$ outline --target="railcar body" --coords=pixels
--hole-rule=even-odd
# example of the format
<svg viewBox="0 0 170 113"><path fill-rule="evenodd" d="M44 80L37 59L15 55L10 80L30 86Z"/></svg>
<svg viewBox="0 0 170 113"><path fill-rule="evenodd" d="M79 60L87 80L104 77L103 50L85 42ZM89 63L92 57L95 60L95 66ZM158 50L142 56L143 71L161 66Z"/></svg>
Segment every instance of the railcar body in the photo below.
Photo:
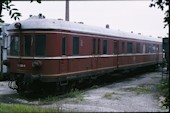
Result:
<svg viewBox="0 0 170 113"><path fill-rule="evenodd" d="M79 80L85 78L91 79L91 78L100 74L111 72L119 70L130 69L147 66L155 65L162 62L162 50L161 39L139 35L137 34L129 33L113 30L106 28L95 27L82 24L83 23L75 23L61 20L51 19L46 19L41 15L37 16L31 16L29 19L12 24L10 26L8 30L10 34L11 38L11 47L8 58L9 71L10 71L12 80L16 81L18 91L22 92L31 88L32 87L38 86L37 83L53 83L57 84L62 85L68 84L69 81L73 80Z"/></svg>

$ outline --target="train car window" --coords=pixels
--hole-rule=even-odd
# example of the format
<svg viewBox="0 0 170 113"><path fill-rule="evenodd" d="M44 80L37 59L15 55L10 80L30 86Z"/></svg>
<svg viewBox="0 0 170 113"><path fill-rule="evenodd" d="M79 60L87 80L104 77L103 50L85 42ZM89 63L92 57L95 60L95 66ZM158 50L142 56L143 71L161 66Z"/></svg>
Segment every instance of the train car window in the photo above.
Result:
<svg viewBox="0 0 170 113"><path fill-rule="evenodd" d="M149 51L149 49L148 44L145 44L145 53L148 53Z"/></svg>
<svg viewBox="0 0 170 113"><path fill-rule="evenodd" d="M103 40L103 54L107 54L107 40Z"/></svg>
<svg viewBox="0 0 170 113"><path fill-rule="evenodd" d="M79 54L79 37L73 37L73 55L75 55Z"/></svg>
<svg viewBox="0 0 170 113"><path fill-rule="evenodd" d="M151 49L151 44L149 44L148 47L148 53L151 53L152 49L151 51L152 47Z"/></svg>
<svg viewBox="0 0 170 113"><path fill-rule="evenodd" d="M30 56L31 54L31 36L30 35L26 35L25 37L24 35L24 55L26 56Z"/></svg>
<svg viewBox="0 0 170 113"><path fill-rule="evenodd" d="M156 47L154 44L152 47L152 48L153 51L151 52L155 53Z"/></svg>
<svg viewBox="0 0 170 113"><path fill-rule="evenodd" d="M145 47L146 49L145 44L143 44L143 48L142 49L143 53L145 53Z"/></svg>
<svg viewBox="0 0 170 113"><path fill-rule="evenodd" d="M136 53L140 53L140 43L138 41L136 44Z"/></svg>
<svg viewBox="0 0 170 113"><path fill-rule="evenodd" d="M133 47L132 42L128 42L127 52L130 53L134 52L133 51Z"/></svg>
<svg viewBox="0 0 170 113"><path fill-rule="evenodd" d="M10 55L14 56L18 56L19 55L20 43L19 36L11 36L11 40L10 51Z"/></svg>
<svg viewBox="0 0 170 113"><path fill-rule="evenodd" d="M117 54L118 52L118 42L116 41L114 41L114 54Z"/></svg>
<svg viewBox="0 0 170 113"><path fill-rule="evenodd" d="M122 54L125 54L125 42L122 42Z"/></svg>
<svg viewBox="0 0 170 113"><path fill-rule="evenodd" d="M100 54L100 39L98 39L98 54Z"/></svg>
<svg viewBox="0 0 170 113"><path fill-rule="evenodd" d="M155 52L154 45L152 43L151 49L151 53L154 53Z"/></svg>
<svg viewBox="0 0 170 113"><path fill-rule="evenodd" d="M93 39L93 54L96 54L96 39Z"/></svg>
<svg viewBox="0 0 170 113"><path fill-rule="evenodd" d="M46 36L44 35L35 35L34 40L35 38L34 42L35 40L35 56L45 56L46 46Z"/></svg>
<svg viewBox="0 0 170 113"><path fill-rule="evenodd" d="M156 49L155 52L158 53L159 51L159 45L156 45Z"/></svg>
<svg viewBox="0 0 170 113"><path fill-rule="evenodd" d="M164 51L163 50L161 43L158 47L158 51L160 52Z"/></svg>
<svg viewBox="0 0 170 113"><path fill-rule="evenodd" d="M62 40L62 55L66 55L66 37L63 37Z"/></svg>

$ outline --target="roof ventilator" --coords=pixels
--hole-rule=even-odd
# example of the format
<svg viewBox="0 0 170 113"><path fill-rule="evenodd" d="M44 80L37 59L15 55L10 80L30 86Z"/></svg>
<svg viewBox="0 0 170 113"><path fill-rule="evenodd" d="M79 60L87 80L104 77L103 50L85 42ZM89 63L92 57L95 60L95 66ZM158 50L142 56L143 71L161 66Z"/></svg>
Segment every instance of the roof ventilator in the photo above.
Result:
<svg viewBox="0 0 170 113"><path fill-rule="evenodd" d="M106 28L109 29L109 24L106 24Z"/></svg>
<svg viewBox="0 0 170 113"><path fill-rule="evenodd" d="M45 19L45 16L40 13L39 16L38 14L39 19Z"/></svg>
<svg viewBox="0 0 170 113"><path fill-rule="evenodd" d="M84 24L84 22L77 22L80 24Z"/></svg>
<svg viewBox="0 0 170 113"><path fill-rule="evenodd" d="M60 18L59 18L58 20L64 20Z"/></svg>

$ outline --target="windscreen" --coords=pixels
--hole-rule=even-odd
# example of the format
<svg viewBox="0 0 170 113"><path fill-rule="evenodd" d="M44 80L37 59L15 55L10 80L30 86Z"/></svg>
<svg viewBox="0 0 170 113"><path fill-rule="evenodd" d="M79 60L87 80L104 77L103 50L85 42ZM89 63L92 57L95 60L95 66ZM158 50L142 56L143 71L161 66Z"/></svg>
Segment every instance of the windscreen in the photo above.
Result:
<svg viewBox="0 0 170 113"><path fill-rule="evenodd" d="M19 54L19 47L20 43L19 36L12 36L11 39L10 51L10 55L14 56L18 56Z"/></svg>

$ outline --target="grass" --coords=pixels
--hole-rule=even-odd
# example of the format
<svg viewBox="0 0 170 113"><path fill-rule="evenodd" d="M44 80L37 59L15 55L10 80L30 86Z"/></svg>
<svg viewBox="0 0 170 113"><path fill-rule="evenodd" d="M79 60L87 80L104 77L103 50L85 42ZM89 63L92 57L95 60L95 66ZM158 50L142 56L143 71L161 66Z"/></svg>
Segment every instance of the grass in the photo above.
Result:
<svg viewBox="0 0 170 113"><path fill-rule="evenodd" d="M149 83L147 84L142 84L138 86L143 87L148 87L153 86L158 84L153 84Z"/></svg>
<svg viewBox="0 0 170 113"><path fill-rule="evenodd" d="M54 109L46 108L41 108L37 106L24 105L16 104L4 104L0 103L0 112L3 113L36 113L34 112L41 113L55 113L62 112L58 109Z"/></svg>
<svg viewBox="0 0 170 113"><path fill-rule="evenodd" d="M114 93L107 93L109 92L105 93L104 97L108 99L111 99L112 98L112 94Z"/></svg>
<svg viewBox="0 0 170 113"><path fill-rule="evenodd" d="M161 106L167 108L165 109L169 109L170 100L169 97L169 74L168 77L164 80L157 86L160 93L159 96L164 98L164 100L161 100L160 98Z"/></svg>
<svg viewBox="0 0 170 113"><path fill-rule="evenodd" d="M69 98L67 97L72 98L76 98L78 102L79 101L83 101L84 100L83 96L82 96L80 91L77 89L73 90L71 90L71 91L65 94L57 96L49 96L45 98L41 98L37 101L39 101L39 103L44 104L48 104L53 102L58 101L64 98Z"/></svg>
<svg viewBox="0 0 170 113"><path fill-rule="evenodd" d="M76 89L74 90L72 90L68 93L62 95L56 96L49 96L45 98L39 98L31 100L26 98L21 97L21 98L16 94L8 95L8 96L6 95L0 96L0 98L11 98L15 100L16 99L23 99L28 101L29 102L34 101L38 101L38 105L32 105L34 104L28 103L27 105L23 104L25 105L17 104L8 104L0 103L0 113L2 112L3 113L16 113L14 112L21 113L25 112L32 113L38 112L41 113L55 113L62 112L62 109L56 108L57 109L47 108L42 108L37 106L39 105L48 104L58 101L64 98L70 97L71 98L75 98L74 101L76 102L83 101L84 99L82 95L81 96L81 92Z"/></svg>
<svg viewBox="0 0 170 113"><path fill-rule="evenodd" d="M93 89L99 88L99 86L98 85L94 85L90 88Z"/></svg>
<svg viewBox="0 0 170 113"><path fill-rule="evenodd" d="M72 98L76 98L77 101L83 101L84 99L84 98L79 90L77 89L73 90L73 88L70 92L60 95L54 96L54 95L46 97L40 98L36 98L30 99L32 98L21 97L17 94L3 95L0 96L0 98L10 98L15 100L16 99L20 99L25 100L29 102L30 102L31 106L33 103L31 103L35 101L39 102L37 103L41 105L45 104L49 104L60 100L64 98L69 98L67 97Z"/></svg>
<svg viewBox="0 0 170 113"><path fill-rule="evenodd" d="M142 84L136 87L132 87L124 89L127 91L132 91L137 93L138 94L148 94L152 92L157 86L159 84L155 84L150 83L146 84ZM154 89L154 87L155 87L155 88Z"/></svg>
<svg viewBox="0 0 170 113"><path fill-rule="evenodd" d="M112 95L114 94L118 94L114 92L108 92L106 93L105 93L103 97L107 98L108 99L112 99ZM119 95L120 95L120 94L119 93Z"/></svg>
<svg viewBox="0 0 170 113"><path fill-rule="evenodd" d="M145 88L146 87L137 86L139 87L135 87L127 88L124 90L136 92L138 94L148 94L152 92L150 90Z"/></svg>

